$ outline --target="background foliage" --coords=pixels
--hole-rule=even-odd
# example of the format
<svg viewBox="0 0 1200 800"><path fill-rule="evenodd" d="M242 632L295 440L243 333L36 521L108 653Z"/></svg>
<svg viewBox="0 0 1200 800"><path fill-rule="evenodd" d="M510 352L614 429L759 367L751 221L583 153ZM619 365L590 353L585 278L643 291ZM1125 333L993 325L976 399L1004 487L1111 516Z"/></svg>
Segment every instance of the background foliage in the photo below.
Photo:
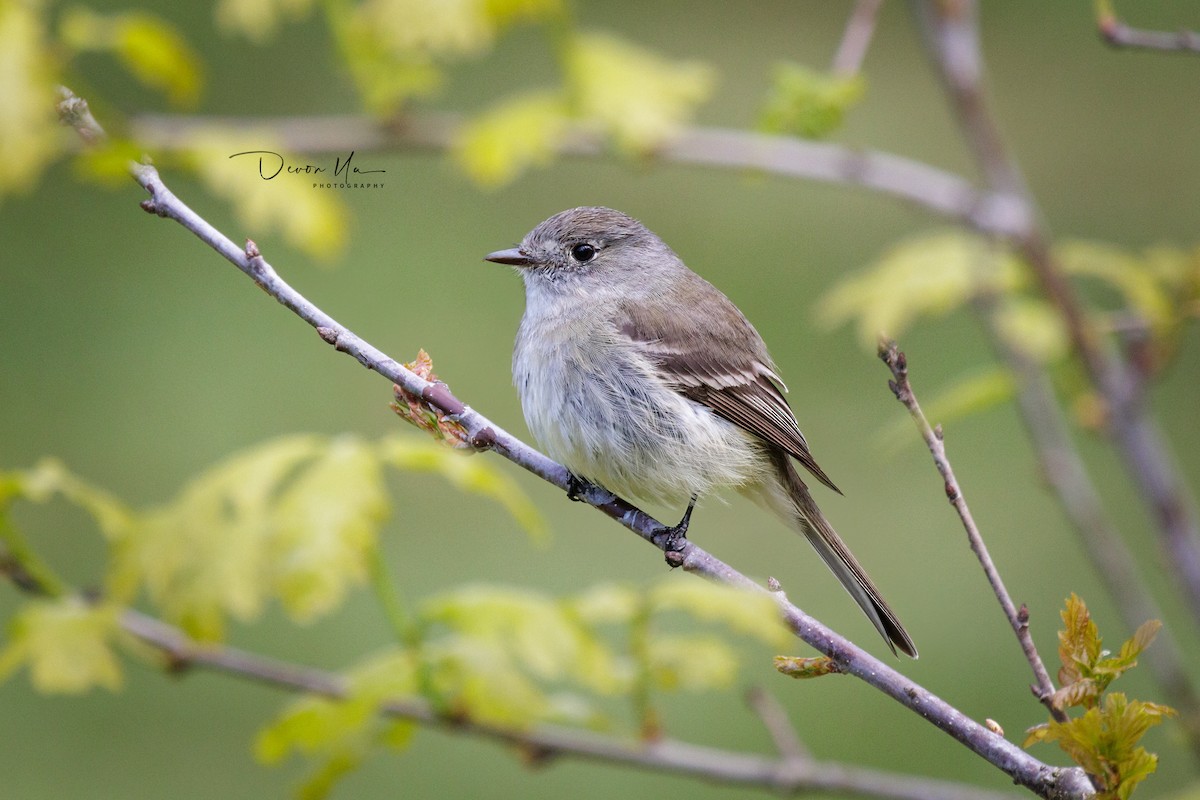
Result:
<svg viewBox="0 0 1200 800"><path fill-rule="evenodd" d="M245 142L210 140L192 163L159 162L174 185L221 229L253 237L290 280L365 337L400 357L425 346L457 393L515 431L523 430L508 374L509 345L522 307L518 280L479 257L513 242L547 214L576 204L605 203L640 217L744 309L771 345L815 454L850 497L820 499L920 642L922 658L905 671L976 718L996 718L1011 734L1044 719L1027 693L1028 674L916 440L882 435L903 414L884 387L884 373L850 327L837 327L835 285L942 222L864 191L652 164L636 156L668 122L588 89L572 36L608 36L611 69L666 64L657 109L711 95L696 114L705 125L828 126L827 116L796 122L769 87L798 75L779 61L825 69L848 8L825 3L693 4L580 3L564 23L538 3L516 4L491 28L450 20L397 37L400 3L366 3L352 16L340 4L92 5L86 10L6 2L0 20L5 62L45 78L61 67L106 122L140 110L192 107L208 114L332 114L404 101L482 115L474 136L513 124L548 143L564 117L637 126L611 131L632 161L568 161L518 178L513 166L545 159L541 148L496 155L481 144L458 151L458 166L435 154L356 155L356 165L387 170L385 188L337 195L259 182L225 157ZM20 148L0 153L0 183L21 192L3 197L0 310L6 334L0 368L0 467L31 466L46 454L140 508L166 504L191 477L239 450L296 431L376 439L395 430L385 385L320 344L200 246L135 208L142 193L123 177L107 189L77 184L71 163L51 160L59 132L50 116ZM1055 231L1065 239L1106 242L1122 254L1189 252L1194 245L1200 157L1193 144L1195 64L1186 58L1110 51L1098 42L1086 4L984 4L983 31L998 114ZM181 682L133 665L120 692L67 699L34 695L22 679L1 684L0 769L13 796L282 796L307 767L295 761L268 771L253 760L259 725L279 712L281 696L267 689L198 673ZM617 580L644 587L663 573L659 556L537 481L497 462L541 508L554 537L538 548L494 502L469 500L431 474L385 478L401 513L384 531L384 554L408 596L431 599L465 583L512 584L558 597ZM1112 641L1126 640L1055 506L1045 494L1012 409L993 405L947 427L950 453L1014 597L1028 604L1042 652L1053 652L1061 598L1078 591ZM728 790L572 762L532 774L495 746L422 731L403 755L375 759L346 779L345 796L500 796L726 796ZM880 696L846 680L783 681L766 656L741 674L779 694L815 755L1004 786L1000 775ZM864 71L865 93L833 136L964 171L969 164L902 6L887 3ZM803 608L872 648L871 631L806 548L772 520L738 501L703 505L691 535L748 574L776 576ZM360 590L339 613L297 629L273 606L262 620L229 624L229 640L334 669L358 660L389 636L388 623ZM992 355L974 321L962 312L926 317L902 341L922 388L961 387L963 375L988 375ZM1083 438L1084 453L1193 663L1200 652L1161 572L1145 516L1108 449ZM1194 424L1198 334L1180 328L1180 351L1150 396L1192 486L1200 482L1200 429ZM661 724L715 745L768 751L769 739L733 693L665 701ZM84 514L56 506L21 510L24 527L49 533L36 544L76 582L94 582L101 549ZM1147 747L1161 755L1160 775L1143 791L1166 795L1191 781L1191 766L1165 724L1147 734ZM1135 10L1142 25L1179 28L1179 4L1143 2ZM42 108L42 96L5 89L1 125ZM1136 671L1121 680L1130 697L1156 695ZM1115 304L1112 280L1087 283L1096 302ZM38 37L58 42L51 61L38 61ZM0 610L7 617L18 597L1 587ZM435 66L458 59L432 92Z"/></svg>

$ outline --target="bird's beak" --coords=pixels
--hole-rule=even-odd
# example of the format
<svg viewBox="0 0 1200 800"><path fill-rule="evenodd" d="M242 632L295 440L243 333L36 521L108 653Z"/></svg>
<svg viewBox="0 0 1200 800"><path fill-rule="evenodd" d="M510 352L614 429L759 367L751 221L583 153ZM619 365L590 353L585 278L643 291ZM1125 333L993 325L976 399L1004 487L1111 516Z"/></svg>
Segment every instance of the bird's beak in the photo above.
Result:
<svg viewBox="0 0 1200 800"><path fill-rule="evenodd" d="M487 255L484 260L496 263L522 267L529 266L532 262L530 258L524 254L517 248L512 248L505 250L497 251Z"/></svg>

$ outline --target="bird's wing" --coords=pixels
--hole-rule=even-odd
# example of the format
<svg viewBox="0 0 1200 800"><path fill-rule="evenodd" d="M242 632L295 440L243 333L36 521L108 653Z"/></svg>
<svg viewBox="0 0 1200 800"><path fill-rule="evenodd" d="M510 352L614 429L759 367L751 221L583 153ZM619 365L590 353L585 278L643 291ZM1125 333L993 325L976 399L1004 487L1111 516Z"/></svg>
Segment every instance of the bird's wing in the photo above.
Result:
<svg viewBox="0 0 1200 800"><path fill-rule="evenodd" d="M615 310L617 331L638 343L675 390L794 457L817 479L835 491L842 493L814 460L793 413L780 388L782 382L777 376L762 339L733 303L717 291L689 293L688 299L701 306L686 314L649 312L644 303L623 303ZM663 322L671 320L669 328Z"/></svg>

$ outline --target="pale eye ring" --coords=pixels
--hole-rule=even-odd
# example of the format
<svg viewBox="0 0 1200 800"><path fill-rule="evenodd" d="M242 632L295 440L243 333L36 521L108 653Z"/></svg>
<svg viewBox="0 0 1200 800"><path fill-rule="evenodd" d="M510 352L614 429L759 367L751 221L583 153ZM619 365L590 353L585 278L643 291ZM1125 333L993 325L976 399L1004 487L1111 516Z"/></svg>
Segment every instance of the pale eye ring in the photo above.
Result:
<svg viewBox="0 0 1200 800"><path fill-rule="evenodd" d="M586 243L580 243L573 246L571 250L571 255L578 263L586 263L592 260L596 254L596 249L593 245Z"/></svg>

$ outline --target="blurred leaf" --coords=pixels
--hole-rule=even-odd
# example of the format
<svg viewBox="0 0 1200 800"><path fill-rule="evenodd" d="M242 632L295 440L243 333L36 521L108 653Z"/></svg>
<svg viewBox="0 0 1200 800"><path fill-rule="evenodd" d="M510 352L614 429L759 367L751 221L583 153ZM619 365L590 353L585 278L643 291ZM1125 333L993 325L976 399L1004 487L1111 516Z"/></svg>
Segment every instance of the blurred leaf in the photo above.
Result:
<svg viewBox="0 0 1200 800"><path fill-rule="evenodd" d="M568 108L561 96L553 92L536 92L509 98L466 124L460 133L454 147L454 157L465 172L477 183L486 188L497 188L510 182L527 169L548 164L553 158L568 126Z"/></svg>
<svg viewBox="0 0 1200 800"><path fill-rule="evenodd" d="M367 573L367 552L376 545L376 532L390 509L379 463L371 446L347 436L333 440L314 462L307 465L282 492L273 513L274 529L267 556L273 583L285 608L296 619L306 621L339 605L350 583L363 583Z"/></svg>
<svg viewBox="0 0 1200 800"><path fill-rule="evenodd" d="M373 30L389 52L402 54L407 53L467 55L483 52L491 47L496 31L495 21L488 13L486 4L477 0L364 0L353 10L359 22Z"/></svg>
<svg viewBox="0 0 1200 800"><path fill-rule="evenodd" d="M566 68L569 84L569 93L578 116L584 121L595 125L613 138L620 149L631 154L646 153L665 142L689 120L696 106L708 97L713 80L711 68L697 62L671 62L649 51L606 33L581 34L568 46Z"/></svg>
<svg viewBox="0 0 1200 800"><path fill-rule="evenodd" d="M122 680L121 670L111 646L112 640L119 632L118 609L111 605L91 605L76 597L65 597L50 600L40 599L28 601L10 621L8 641L0 656L0 681L21 666L28 666L32 684L39 692L79 694L99 685L115 692L120 687Z"/></svg>
<svg viewBox="0 0 1200 800"><path fill-rule="evenodd" d="M628 624L638 612L640 597L639 593L631 587L620 584L605 583L595 585L576 596L565 601L571 611L588 624L603 624L607 623Z"/></svg>
<svg viewBox="0 0 1200 800"><path fill-rule="evenodd" d="M218 0L215 11L216 20L219 28L226 33L239 33L256 44L262 45L272 38L283 21L301 19L309 13L314 0Z"/></svg>
<svg viewBox="0 0 1200 800"><path fill-rule="evenodd" d="M347 696L343 701L315 695L307 695L292 701L274 722L260 730L255 745L256 757L265 764L278 764L293 753L308 757L316 764L299 789L299 796L316 800L327 796L338 779L359 766L379 745L396 749L407 745L414 731L414 724L409 721L384 719L378 715L378 707L383 702L413 695L417 686L416 669L412 655L398 650L389 650L366 660L346 673Z"/></svg>
<svg viewBox="0 0 1200 800"><path fill-rule="evenodd" d="M775 656L775 668L781 673L797 679L809 679L840 672L837 663L825 656L813 657L797 657Z"/></svg>
<svg viewBox="0 0 1200 800"><path fill-rule="evenodd" d="M259 613L269 588L267 562L269 541L275 530L273 510L276 495L284 479L321 452L324 442L316 436L295 436L278 439L217 464L191 481L171 503L147 512L117 553L119 574L139 577L167 618L183 626L194 638L217 639L223 635L225 613L245 620Z"/></svg>
<svg viewBox="0 0 1200 800"><path fill-rule="evenodd" d="M33 469L8 473L6 487L0 490L0 503L7 499L6 495L19 496L36 503L45 503L59 496L79 507L91 516L103 534L110 540L117 540L126 535L134 519L134 513L119 500L105 491L86 482L66 469L59 460L44 457Z"/></svg>
<svg viewBox="0 0 1200 800"><path fill-rule="evenodd" d="M544 540L548 535L545 523L536 507L515 481L495 465L428 441L396 436L383 438L378 445L379 456L385 462L399 469L437 473L459 489L484 496L497 502L536 540Z"/></svg>
<svg viewBox="0 0 1200 800"><path fill-rule="evenodd" d="M595 633L570 611L570 605L534 592L511 588L478 586L465 588L433 598L423 605L421 617L429 623L440 623L450 628L463 639L467 648L476 646L501 651L541 679L560 680L569 677L596 691L613 693L623 686L627 672Z"/></svg>
<svg viewBox="0 0 1200 800"><path fill-rule="evenodd" d="M785 62L776 65L774 79L759 120L759 129L772 134L793 134L808 138L824 138L841 126L848 111L860 101L865 91L865 82L860 75L840 76L814 70L796 63Z"/></svg>
<svg viewBox="0 0 1200 800"><path fill-rule="evenodd" d="M125 186L129 180L131 162L140 161L144 156L144 149L134 141L110 136L106 139L91 146L77 154L74 166L79 175L110 186Z"/></svg>
<svg viewBox="0 0 1200 800"><path fill-rule="evenodd" d="M918 317L943 314L963 305L981 291L1010 292L1022 284L1022 268L1015 256L976 236L956 231L929 234L902 242L892 247L871 267L843 279L819 301L818 314L822 323L830 327L856 320L860 341L874 351L881 333L899 337Z"/></svg>
<svg viewBox="0 0 1200 800"><path fill-rule="evenodd" d="M200 59L173 26L154 15L144 12L125 12L103 15L81 5L65 10L61 24L61 33L64 43L75 50L112 52L138 80L147 86L164 92L169 102L179 107L192 107L198 102L202 81Z"/></svg>
<svg viewBox="0 0 1200 800"><path fill-rule="evenodd" d="M40 3L9 1L0 3L0 101L0 197L9 192L28 189L61 149L64 141L54 111L55 87L58 81L58 67L46 38L45 24Z"/></svg>
<svg viewBox="0 0 1200 800"><path fill-rule="evenodd" d="M778 607L768 594L705 581L699 581L689 578L680 579L672 578L661 581L650 590L649 600L654 611L681 610L698 619L722 623L741 633L752 636L768 644L782 647L791 640L791 636L781 620Z"/></svg>
<svg viewBox="0 0 1200 800"><path fill-rule="evenodd" d="M345 244L349 221L347 209L335 191L311 186L312 181L300 175L280 174L272 179L272 166L264 164L266 179L248 162L249 156L231 157L237 154L253 151L284 153L284 148L275 144L269 132L256 133L251 131L225 132L209 129L188 143L186 156L188 164L213 192L230 202L244 227L258 232L255 237L261 244L270 230L280 230L288 244L318 259L329 260L341 252ZM285 154L284 161L291 163Z"/></svg>
<svg viewBox="0 0 1200 800"><path fill-rule="evenodd" d="M1040 363L1047 364L1059 361L1067 355L1070 345L1066 326L1058 312L1045 301L1039 298L1008 296L999 304L995 317L997 332L1015 350Z"/></svg>
<svg viewBox="0 0 1200 800"><path fill-rule="evenodd" d="M549 19L560 15L564 12L561 0L483 0L485 12L497 26L504 26L523 19Z"/></svg>
<svg viewBox="0 0 1200 800"><path fill-rule="evenodd" d="M1092 277L1100 280L1119 291L1130 308L1153 329L1174 323L1174 309L1158 275L1141 259L1119 248L1100 242L1070 241L1057 245L1055 250L1063 269L1070 274Z"/></svg>
<svg viewBox="0 0 1200 800"><path fill-rule="evenodd" d="M656 686L665 690L696 690L724 688L731 685L737 673L738 661L731 647L725 642L713 636L687 636L656 634L647 641L648 671Z"/></svg>
<svg viewBox="0 0 1200 800"><path fill-rule="evenodd" d="M1014 379L1008 370L1000 367L991 367L957 377L952 384L921 404L927 418L935 425L940 424L945 425L992 408L1013 398L1016 390ZM914 445L923 442L916 432L910 417L905 414L896 416L882 433L885 448L894 452L907 445Z"/></svg>

